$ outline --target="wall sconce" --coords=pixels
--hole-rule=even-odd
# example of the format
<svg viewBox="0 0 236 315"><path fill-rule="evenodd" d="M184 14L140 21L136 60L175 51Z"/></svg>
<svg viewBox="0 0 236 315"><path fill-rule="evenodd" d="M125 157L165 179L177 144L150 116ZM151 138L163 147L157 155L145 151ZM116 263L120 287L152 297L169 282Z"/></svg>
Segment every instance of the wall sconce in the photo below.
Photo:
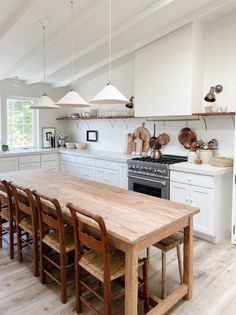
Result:
<svg viewBox="0 0 236 315"><path fill-rule="evenodd" d="M219 94L220 93L223 91L223 86L221 85L217 85L214 87L210 87L210 91L208 92L204 98L205 101L210 102L215 102L216 100L216 98L215 93Z"/></svg>
<svg viewBox="0 0 236 315"><path fill-rule="evenodd" d="M134 96L131 96L129 100L130 102L125 105L127 108L133 108L134 106L133 102L134 100Z"/></svg>

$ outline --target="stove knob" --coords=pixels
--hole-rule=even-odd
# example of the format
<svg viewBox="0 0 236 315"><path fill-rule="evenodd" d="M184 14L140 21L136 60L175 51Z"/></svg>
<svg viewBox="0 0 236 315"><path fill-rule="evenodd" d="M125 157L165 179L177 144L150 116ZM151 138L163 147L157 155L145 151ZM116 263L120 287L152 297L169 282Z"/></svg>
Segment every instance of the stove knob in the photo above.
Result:
<svg viewBox="0 0 236 315"><path fill-rule="evenodd" d="M148 171L148 167L144 167L144 170L147 171Z"/></svg>
<svg viewBox="0 0 236 315"><path fill-rule="evenodd" d="M152 171L152 168L150 167L147 169L150 171Z"/></svg>
<svg viewBox="0 0 236 315"><path fill-rule="evenodd" d="M155 168L154 173L155 174L157 174L157 170Z"/></svg>
<svg viewBox="0 0 236 315"><path fill-rule="evenodd" d="M166 170L162 170L161 174L164 176L167 175L166 172Z"/></svg>

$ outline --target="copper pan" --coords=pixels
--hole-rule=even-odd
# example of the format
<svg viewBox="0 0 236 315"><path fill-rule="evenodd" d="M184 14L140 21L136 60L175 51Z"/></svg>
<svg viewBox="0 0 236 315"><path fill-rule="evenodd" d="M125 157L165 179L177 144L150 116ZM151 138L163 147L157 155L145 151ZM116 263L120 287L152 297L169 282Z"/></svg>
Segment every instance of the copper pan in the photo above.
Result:
<svg viewBox="0 0 236 315"><path fill-rule="evenodd" d="M186 127L182 129L181 129L178 135L178 139L181 144L183 145L187 144L191 144L198 139L197 138L195 131L192 128Z"/></svg>

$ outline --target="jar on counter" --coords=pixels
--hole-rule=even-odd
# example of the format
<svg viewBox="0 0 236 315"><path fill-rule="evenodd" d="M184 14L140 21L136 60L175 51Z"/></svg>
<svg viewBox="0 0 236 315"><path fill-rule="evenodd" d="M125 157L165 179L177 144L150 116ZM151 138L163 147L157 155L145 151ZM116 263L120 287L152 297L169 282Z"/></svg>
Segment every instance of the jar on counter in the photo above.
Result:
<svg viewBox="0 0 236 315"><path fill-rule="evenodd" d="M203 164L210 164L211 162L212 157L213 159L214 154L214 150L200 150L200 154L199 157L202 161Z"/></svg>
<svg viewBox="0 0 236 315"><path fill-rule="evenodd" d="M197 152L193 151L188 151L188 162L190 163L194 163L198 156L197 157Z"/></svg>

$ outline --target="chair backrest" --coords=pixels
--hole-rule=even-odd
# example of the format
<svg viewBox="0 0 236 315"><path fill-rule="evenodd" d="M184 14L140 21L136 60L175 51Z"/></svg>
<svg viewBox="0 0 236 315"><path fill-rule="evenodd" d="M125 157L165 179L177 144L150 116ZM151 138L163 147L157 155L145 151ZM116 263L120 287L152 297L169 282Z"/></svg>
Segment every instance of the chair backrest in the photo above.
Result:
<svg viewBox="0 0 236 315"><path fill-rule="evenodd" d="M6 204L8 208L10 215L10 220L13 220L13 209L12 194L11 189L7 181L3 180L0 180L0 201L1 207L4 204Z"/></svg>
<svg viewBox="0 0 236 315"><path fill-rule="evenodd" d="M110 270L109 249L109 245L106 227L104 220L101 216L95 215L88 211L80 208L76 206L71 203L67 203L66 207L67 206L71 212L74 231L75 245L75 254L77 261L81 258L81 250L83 245L93 250L98 254L102 255L104 267L104 275L107 279L105 280L110 280ZM98 233L91 232L85 227L86 223L86 219L89 219L95 222L97 227L96 232L98 227Z"/></svg>
<svg viewBox="0 0 236 315"><path fill-rule="evenodd" d="M39 216L39 226L40 236L44 237L45 233L48 228L55 230L59 232L59 238L61 249L65 248L65 238L64 221L62 212L60 204L58 200L57 199L46 196L34 190L33 194L35 198Z"/></svg>
<svg viewBox="0 0 236 315"><path fill-rule="evenodd" d="M37 211L36 209L34 197L31 190L27 188L25 188L12 182L9 183L9 184L11 188L13 196L15 201L16 213L16 222L19 223L22 218L23 217L27 216L31 216L32 220L33 231L37 231L38 229L38 224Z"/></svg>

